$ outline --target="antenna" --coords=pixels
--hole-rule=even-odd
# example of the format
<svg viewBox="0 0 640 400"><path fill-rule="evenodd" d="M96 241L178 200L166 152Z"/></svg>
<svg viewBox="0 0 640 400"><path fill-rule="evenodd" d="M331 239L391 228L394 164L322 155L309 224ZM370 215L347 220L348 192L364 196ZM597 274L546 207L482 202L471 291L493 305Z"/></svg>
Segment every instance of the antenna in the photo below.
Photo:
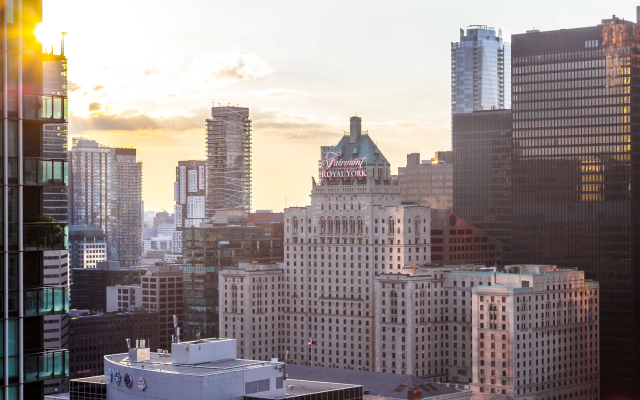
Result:
<svg viewBox="0 0 640 400"><path fill-rule="evenodd" d="M180 329L178 325L178 320L176 315L173 315L173 319L175 331L175 343L180 343Z"/></svg>

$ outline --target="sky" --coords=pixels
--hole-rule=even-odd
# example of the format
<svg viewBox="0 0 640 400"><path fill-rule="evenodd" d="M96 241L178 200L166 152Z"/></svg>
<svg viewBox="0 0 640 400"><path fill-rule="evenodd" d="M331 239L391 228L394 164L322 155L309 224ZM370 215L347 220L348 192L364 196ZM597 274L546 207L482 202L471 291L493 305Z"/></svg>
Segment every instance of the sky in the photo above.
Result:
<svg viewBox="0 0 640 400"><path fill-rule="evenodd" d="M349 128L349 116L361 116L362 124L390 162L393 173L406 164L406 154L420 152L422 160L432 158L435 151L451 149L450 86L450 44L459 39L459 29L478 23L502 29L504 38L530 29L551 30L595 25L614 14L625 19L635 19L635 5L627 1L549 1L521 2L498 0L492 2L423 0L302 2L298 1L114 0L107 2L80 0L43 0L43 41L59 46L59 32L68 32L64 45L68 63L70 121L68 138L82 136L110 146L134 146L143 165L143 198L146 210L173 210L173 184L179 160L205 159L206 143L205 119L209 117L212 104L249 106L252 123L252 209L280 211L286 206L308 205L312 177L316 176L321 145L335 145Z"/></svg>

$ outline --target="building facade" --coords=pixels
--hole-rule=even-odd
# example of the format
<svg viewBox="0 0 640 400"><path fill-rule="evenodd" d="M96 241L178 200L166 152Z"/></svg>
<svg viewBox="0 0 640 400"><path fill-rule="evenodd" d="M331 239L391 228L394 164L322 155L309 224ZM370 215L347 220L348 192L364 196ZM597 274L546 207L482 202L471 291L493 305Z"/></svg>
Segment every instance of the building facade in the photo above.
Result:
<svg viewBox="0 0 640 400"><path fill-rule="evenodd" d="M174 200L176 204L174 207L174 219L176 228L198 226L205 217L206 184L207 182L206 167L207 161L192 160L188 161L179 161L176 171L176 180L174 184Z"/></svg>
<svg viewBox="0 0 640 400"><path fill-rule="evenodd" d="M73 283L71 286L71 308L79 310L93 310L97 312L103 312L107 310L106 289L108 286L141 284L141 275L146 274L146 269L142 268L119 268L119 263L117 267L110 269L102 269L99 267L95 269L82 268L73 270Z"/></svg>
<svg viewBox="0 0 640 400"><path fill-rule="evenodd" d="M420 153L414 153L407 155L407 163L406 167L398 167L398 181L403 202L412 202L418 205L432 208L453 210L453 157L451 151L437 151L433 159L420 161Z"/></svg>
<svg viewBox="0 0 640 400"><path fill-rule="evenodd" d="M501 242L447 210L431 209L431 261L436 264L446 265L463 263L480 264L487 266L504 266L503 253L503 247Z"/></svg>
<svg viewBox="0 0 640 400"><path fill-rule="evenodd" d="M510 262L511 246L512 199L511 176L512 162L511 109L454 114L452 125L453 175L453 213L502 242L505 262Z"/></svg>
<svg viewBox="0 0 640 400"><path fill-rule="evenodd" d="M83 268L96 268L98 262L107 261L107 245L106 236L101 229L90 226L85 226L71 225L69 228L69 243L70 269Z"/></svg>
<svg viewBox="0 0 640 400"><path fill-rule="evenodd" d="M128 348L126 339L135 340L144 339L150 345L157 349L158 341L158 313L149 313L145 311L113 313L106 314L102 313L75 316L70 319L69 326L69 378L85 377L104 374L104 357L109 354L126 352Z"/></svg>
<svg viewBox="0 0 640 400"><path fill-rule="evenodd" d="M206 171L207 175L206 186L206 208L205 213L207 218L214 217L217 211L226 210L240 211L245 215L249 213L251 208L251 121L249 117L249 109L240 107L212 107L212 118L206 120L207 132L207 158Z"/></svg>
<svg viewBox="0 0 640 400"><path fill-rule="evenodd" d="M639 128L635 116L639 102L634 87L640 82L637 49L640 44L637 23L613 17L596 26L545 32L532 31L513 36L513 167L512 172L513 204L512 243L513 259L529 263L557 263L563 267L584 269L587 277L599 281L602 293L602 370L603 398L639 398L634 382L640 370L636 359L640 346L635 328L640 322L640 303L637 264L640 259L640 245L635 238L640 237L640 225L638 217L640 181L635 171L640 155L635 136Z"/></svg>
<svg viewBox="0 0 640 400"><path fill-rule="evenodd" d="M142 257L142 164L136 160L136 150L127 148L110 148L82 138L74 138L72 149L70 153L71 175L69 210L71 225L86 225L101 229L108 237L107 259L120 262L125 266L135 266Z"/></svg>
<svg viewBox="0 0 640 400"><path fill-rule="evenodd" d="M46 158L59 159L67 160L67 152L68 122L54 124L45 124L43 127L43 156ZM58 60L44 61L43 68L43 93L57 95L67 97L67 60L63 56ZM62 186L60 187L50 187L44 188L44 210L45 214L50 216L57 221L68 223L68 186Z"/></svg>
<svg viewBox="0 0 640 400"><path fill-rule="evenodd" d="M511 52L509 43L503 41L501 29L496 33L495 28L479 25L473 25L468 28L465 36L464 31L460 28L460 42L451 43L451 82L452 114L467 113L480 110L507 109L511 108Z"/></svg>
<svg viewBox="0 0 640 400"><path fill-rule="evenodd" d="M219 337L219 272L225 269L235 269L240 262L259 262L282 261L283 257L282 238L263 238L263 231L262 227L234 226L214 226L202 225L198 228L183 228L183 290L185 322L184 333L186 339L196 338L197 333L202 337Z"/></svg>
<svg viewBox="0 0 640 400"><path fill-rule="evenodd" d="M1 260L4 273L1 286L3 295L2 310L2 367L0 389L4 399L38 399L44 396L43 380L64 378L68 354L67 350L49 350L45 341L44 315L64 315L68 313L68 287L45 285L44 251L67 251L67 224L56 222L45 216L44 201L45 188L50 186L63 187L67 185L66 174L67 162L64 158L44 157L44 124L62 124L67 122L66 99L64 95L46 94L43 82L44 61L62 61L63 56L43 53L41 43L37 42L34 32L36 25L42 22L42 2L38 0L24 0L20 2L3 2L0 32L4 44L1 73L4 91L1 110L3 143L1 153L3 166L1 175L3 208L2 215L3 240Z"/></svg>
<svg viewBox="0 0 640 400"><path fill-rule="evenodd" d="M160 349L171 349L172 337L175 333L174 320L175 315L177 319L179 328L184 326L183 307L183 274L181 266L164 264L158 264L153 266L149 266L146 273L142 278L142 307L150 312L159 312L158 331L158 344Z"/></svg>

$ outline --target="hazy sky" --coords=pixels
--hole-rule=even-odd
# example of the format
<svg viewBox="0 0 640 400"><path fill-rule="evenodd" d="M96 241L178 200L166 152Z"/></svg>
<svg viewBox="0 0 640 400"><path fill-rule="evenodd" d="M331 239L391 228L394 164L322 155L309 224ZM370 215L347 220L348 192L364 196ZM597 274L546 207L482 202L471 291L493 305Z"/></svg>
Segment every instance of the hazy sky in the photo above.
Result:
<svg viewBox="0 0 640 400"><path fill-rule="evenodd" d="M311 177L317 175L319 146L336 144L349 126L349 117L356 114L363 118L363 125L391 163L393 172L406 163L406 153L420 152L423 160L432 157L435 150L450 150L450 43L459 39L459 29L475 23L501 28L505 37L531 29L550 30L594 25L614 14L627 19L635 19L635 4L627 1L461 1L337 1L305 2L296 1L112 0L106 3L93 0L44 0L44 31L68 33L65 48L68 59L70 136L85 136L106 145L135 146L143 166L143 197L146 210L173 209L173 184L178 160L205 159L205 118L209 117L212 102L248 106L253 124L253 209L281 210L286 205L308 205Z"/></svg>

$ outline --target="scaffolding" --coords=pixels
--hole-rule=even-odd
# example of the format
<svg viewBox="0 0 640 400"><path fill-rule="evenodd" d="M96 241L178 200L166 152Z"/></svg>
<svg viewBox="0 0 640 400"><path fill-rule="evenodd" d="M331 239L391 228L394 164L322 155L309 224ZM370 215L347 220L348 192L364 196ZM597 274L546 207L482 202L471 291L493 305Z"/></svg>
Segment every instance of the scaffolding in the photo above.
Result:
<svg viewBox="0 0 640 400"><path fill-rule="evenodd" d="M212 118L206 120L207 132L207 179L206 218L214 217L217 211L228 210L241 211L248 215L251 208L251 121L249 117L249 109L240 107L212 107Z"/></svg>

